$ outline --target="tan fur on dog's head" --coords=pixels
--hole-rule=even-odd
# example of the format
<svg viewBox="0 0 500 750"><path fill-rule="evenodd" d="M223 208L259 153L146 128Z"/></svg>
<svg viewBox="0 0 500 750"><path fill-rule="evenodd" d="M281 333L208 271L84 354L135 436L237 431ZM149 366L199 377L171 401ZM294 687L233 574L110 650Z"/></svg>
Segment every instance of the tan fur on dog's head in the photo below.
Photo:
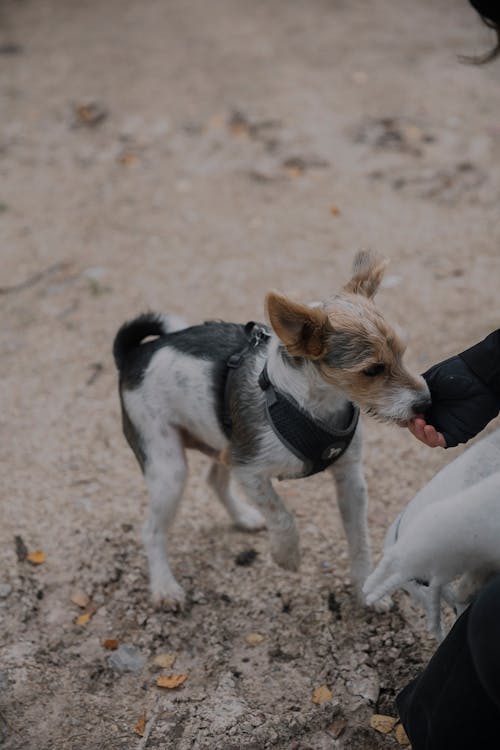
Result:
<svg viewBox="0 0 500 750"><path fill-rule="evenodd" d="M430 404L427 386L421 377L410 375L401 362L406 345L374 305L373 298L381 282L386 262L363 250L355 256L352 277L340 294L316 307L300 304L272 291L266 298L266 306L271 325L291 356L313 361L325 381L341 389L354 401L374 416L387 421L405 422Z"/></svg>

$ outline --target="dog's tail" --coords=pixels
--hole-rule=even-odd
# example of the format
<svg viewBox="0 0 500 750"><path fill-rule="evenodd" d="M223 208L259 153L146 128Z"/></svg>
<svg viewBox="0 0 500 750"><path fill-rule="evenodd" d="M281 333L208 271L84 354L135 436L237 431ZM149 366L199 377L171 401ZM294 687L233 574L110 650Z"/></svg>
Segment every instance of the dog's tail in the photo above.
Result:
<svg viewBox="0 0 500 750"><path fill-rule="evenodd" d="M162 336L184 328L188 325L182 319L174 315L166 315L149 312L140 315L133 320L122 325L115 338L113 346L113 354L116 366L119 372L123 370L131 352L137 349L145 338L152 336Z"/></svg>

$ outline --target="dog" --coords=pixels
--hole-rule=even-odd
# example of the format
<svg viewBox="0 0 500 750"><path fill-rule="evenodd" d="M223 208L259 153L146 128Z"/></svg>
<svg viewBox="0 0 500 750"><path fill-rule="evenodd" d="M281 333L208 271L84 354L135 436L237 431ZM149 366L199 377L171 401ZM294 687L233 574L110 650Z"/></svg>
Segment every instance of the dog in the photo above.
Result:
<svg viewBox="0 0 500 750"><path fill-rule="evenodd" d="M500 571L500 444L500 430L497 430L471 447L440 471L413 499L388 529L385 540L383 558L365 583L364 590L368 602L372 603L401 586L426 611L429 631L440 641L444 635L441 622L441 599L452 607L458 616L491 576Z"/></svg>
<svg viewBox="0 0 500 750"><path fill-rule="evenodd" d="M165 535L183 493L187 473L186 448L198 449L213 459L208 481L237 527L252 531L268 526L272 559L286 570L297 570L300 560L298 536L294 519L273 487L271 478L298 478L329 467L336 483L337 498L349 548L351 577L360 600L362 585L372 566L367 528L367 495L361 460L362 436L358 421L359 407L381 421L400 424L425 411L431 402L424 378L406 371L402 359L405 347L400 338L374 305L373 299L383 276L385 262L364 250L355 257L352 277L340 292L327 301L311 306L299 303L273 291L266 296L266 308L271 327L213 321L187 328L169 316L147 313L122 326L116 335L113 350L118 372L124 434L143 471L150 496L150 512L142 534L148 560L152 598L157 607L181 608L186 595L169 568ZM248 500L233 493L229 478L234 477Z"/></svg>

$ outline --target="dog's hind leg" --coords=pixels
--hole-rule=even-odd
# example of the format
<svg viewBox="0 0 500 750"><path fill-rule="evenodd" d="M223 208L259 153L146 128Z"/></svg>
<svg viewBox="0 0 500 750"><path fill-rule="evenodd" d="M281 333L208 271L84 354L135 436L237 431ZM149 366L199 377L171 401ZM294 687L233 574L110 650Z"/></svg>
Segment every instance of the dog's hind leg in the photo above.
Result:
<svg viewBox="0 0 500 750"><path fill-rule="evenodd" d="M271 544L271 553L275 562L285 569L297 570L300 564L299 538L293 514L287 510L282 500L273 488L270 479L251 473L247 467L235 467L233 471L236 478L250 499L262 513L270 534Z"/></svg>
<svg viewBox="0 0 500 750"><path fill-rule="evenodd" d="M225 508L236 526L241 529L249 531L256 531L265 528L265 521L261 513L242 499L232 493L230 485L230 471L225 465L219 462L213 462L207 480L210 485Z"/></svg>
<svg viewBox="0 0 500 750"><path fill-rule="evenodd" d="M184 489L187 471L186 459L181 438L174 428L167 426L158 431L154 436L145 436L144 443L146 457L144 469L145 477L150 496L150 509L148 518L144 526L143 535L144 544L149 566L151 591L154 605L158 607L164 606L174 608L182 607L185 597L184 592L173 576L167 558L167 549L166 532L173 520Z"/></svg>

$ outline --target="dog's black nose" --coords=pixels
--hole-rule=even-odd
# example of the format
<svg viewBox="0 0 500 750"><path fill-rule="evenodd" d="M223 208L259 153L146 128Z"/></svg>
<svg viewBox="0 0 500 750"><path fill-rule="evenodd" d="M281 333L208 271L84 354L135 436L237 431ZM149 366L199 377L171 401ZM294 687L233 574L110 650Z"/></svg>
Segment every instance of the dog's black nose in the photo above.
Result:
<svg viewBox="0 0 500 750"><path fill-rule="evenodd" d="M413 412L416 414L424 414L430 409L431 405L431 399L428 397L424 397L412 405Z"/></svg>

